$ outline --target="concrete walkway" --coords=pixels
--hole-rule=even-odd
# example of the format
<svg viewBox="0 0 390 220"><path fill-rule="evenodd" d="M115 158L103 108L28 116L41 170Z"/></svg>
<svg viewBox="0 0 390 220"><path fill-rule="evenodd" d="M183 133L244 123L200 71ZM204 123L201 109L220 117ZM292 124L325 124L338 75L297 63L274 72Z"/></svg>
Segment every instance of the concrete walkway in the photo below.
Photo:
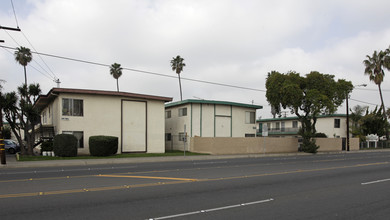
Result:
<svg viewBox="0 0 390 220"><path fill-rule="evenodd" d="M11 168L21 168L44 167L74 166L93 165L122 164L135 163L167 162L182 161L188 161L211 160L223 159L242 158L255 158L264 157L287 156L307 156L314 155L306 153L298 152L296 153L272 154L257 154L235 155L208 155L186 156L177 156L155 157L145 157L113 158L91 159L83 159L61 160L30 161L17 161L15 155L11 155L7 154L6 160L6 164L0 164L0 169ZM372 150L341 152L320 152L316 154L338 154L366 152L371 152L390 151L390 149L385 149L383 150Z"/></svg>

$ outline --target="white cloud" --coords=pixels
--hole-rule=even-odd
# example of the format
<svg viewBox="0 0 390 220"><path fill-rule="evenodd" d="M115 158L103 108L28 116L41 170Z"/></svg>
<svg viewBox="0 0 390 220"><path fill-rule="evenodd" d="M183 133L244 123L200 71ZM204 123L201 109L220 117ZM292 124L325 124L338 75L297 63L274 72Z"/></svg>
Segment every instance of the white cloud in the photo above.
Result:
<svg viewBox="0 0 390 220"><path fill-rule="evenodd" d="M126 67L176 76L171 70L169 64L170 59L178 54L184 57L187 65L182 73L183 77L265 90L265 79L269 71L274 70L285 72L292 70L305 74L312 70L335 75L339 78L350 80L355 84L368 83L371 89L377 89L363 74L362 61L366 55L389 46L390 32L387 9L390 8L390 2L384 1L311 1L307 0L289 1L254 1L249 0L237 1L196 1L176 0L124 1L87 0L83 1L69 0L30 0L26 2L17 1L15 7L21 28L38 51L46 53L107 64L117 62ZM109 74L108 67L97 66L48 57L43 57L50 67L60 79L63 87L115 90L115 81ZM200 83L183 80L183 93L185 98L200 97L206 99L217 99L249 103L253 100L256 104L267 105L265 93ZM177 78L168 78L129 71L125 71L119 81L120 89L124 91L170 96L177 100L179 96ZM23 82L23 69L6 50L0 52L1 78L8 80L3 90L11 91ZM56 84L32 68L28 66L28 78L30 82L39 82L45 93ZM0 12L0 25L11 26L15 24L11 5L2 2ZM363 95L360 89L352 96L363 101L380 102L375 91L366 91ZM17 42L24 46L30 46L21 33L8 32ZM0 39L6 39L6 46L15 47L19 46L4 31L0 31ZM385 76L384 89L390 87L389 81ZM387 92L384 92L385 103L390 103ZM269 116L269 109L262 112ZM34 60L41 62L35 54Z"/></svg>

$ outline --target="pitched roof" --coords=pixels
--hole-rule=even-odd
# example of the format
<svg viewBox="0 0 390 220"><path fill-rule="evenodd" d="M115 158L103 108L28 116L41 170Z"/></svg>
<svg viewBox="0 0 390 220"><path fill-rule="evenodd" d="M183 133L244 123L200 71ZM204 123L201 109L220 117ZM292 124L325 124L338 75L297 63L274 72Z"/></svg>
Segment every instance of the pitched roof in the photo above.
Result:
<svg viewBox="0 0 390 220"><path fill-rule="evenodd" d="M183 105L192 103L205 104L210 104L225 105L243 107L257 109L262 109L263 107L264 106L248 104L234 102L222 101L208 100L192 99L188 99L186 100L175 102L169 103L165 105L166 109L167 107L171 107Z"/></svg>
<svg viewBox="0 0 390 220"><path fill-rule="evenodd" d="M34 107L39 108L41 108L47 105L53 100L61 93L74 94L96 95L111 96L129 98L133 98L144 99L162 101L167 102L172 101L172 98L168 97L157 96L133 93L123 92L110 91L96 90L78 89L66 88L53 88L46 94L48 95L40 95L35 104L34 103Z"/></svg>

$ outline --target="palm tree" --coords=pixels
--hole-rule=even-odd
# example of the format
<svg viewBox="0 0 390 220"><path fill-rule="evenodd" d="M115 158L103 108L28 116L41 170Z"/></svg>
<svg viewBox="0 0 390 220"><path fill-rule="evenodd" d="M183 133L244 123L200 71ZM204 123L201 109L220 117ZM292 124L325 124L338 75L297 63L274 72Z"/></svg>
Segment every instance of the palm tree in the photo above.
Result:
<svg viewBox="0 0 390 220"><path fill-rule="evenodd" d="M390 49L385 50L387 51L378 51L380 52L374 51L374 52L371 58L368 54L367 59L362 62L365 66L365 71L364 73L369 76L369 79L375 83L378 87L380 95L381 102L381 106L383 113L384 117L386 117L386 112L381 89L381 84L383 81L385 73L384 72L383 67L390 71Z"/></svg>
<svg viewBox="0 0 390 220"><path fill-rule="evenodd" d="M118 80L119 78L122 74L122 69L120 64L116 63L115 63L110 66L110 74L116 79L117 83L117 90L119 93L119 87Z"/></svg>
<svg viewBox="0 0 390 220"><path fill-rule="evenodd" d="M183 70L183 67L186 66L184 62L183 61L185 60L178 55L175 57L177 58L173 57L172 59L170 63L171 63L172 70L177 72L175 73L179 74L178 75L180 91L180 98L182 102L182 90L181 83L180 74Z"/></svg>
<svg viewBox="0 0 390 220"><path fill-rule="evenodd" d="M32 56L31 52L29 48L23 47L22 46L18 48L17 49L14 54L15 55L15 59L18 63L24 67L25 85L27 85L26 67L29 62L31 62L32 58Z"/></svg>

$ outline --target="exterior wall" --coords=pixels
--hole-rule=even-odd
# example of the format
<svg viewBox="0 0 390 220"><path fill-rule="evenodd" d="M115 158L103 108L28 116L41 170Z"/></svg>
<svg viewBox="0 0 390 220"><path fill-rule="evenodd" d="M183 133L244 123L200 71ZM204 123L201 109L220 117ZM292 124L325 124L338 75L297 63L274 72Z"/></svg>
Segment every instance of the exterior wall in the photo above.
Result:
<svg viewBox="0 0 390 220"><path fill-rule="evenodd" d="M330 116L328 117L321 117L317 118L316 128L317 132L320 132L326 134L328 138L335 138L337 137L344 138L347 136L346 121L346 116ZM279 119L266 120L262 121L257 121L256 127L259 128L260 124L261 123L265 124L270 123L272 127L268 127L269 131L269 136L298 136L298 128L293 130L293 121L298 121L298 127L301 127L301 123L295 118L281 118ZM334 128L334 119L340 119L340 128ZM281 131L283 121L285 124L285 132ZM276 123L279 123L279 129L276 128Z"/></svg>
<svg viewBox="0 0 390 220"><path fill-rule="evenodd" d="M201 137L191 137L190 152L207 153L215 155L230 154L254 154L285 153L294 153L298 152L298 138L274 138L270 137L252 138L231 138L215 137L211 138ZM317 139L317 143L320 147L318 151L320 152L335 151L341 151L342 147L341 138L321 138ZM350 138L350 150L359 150L359 138Z"/></svg>
<svg viewBox="0 0 390 220"><path fill-rule="evenodd" d="M184 126L185 124L188 137L245 137L245 134L256 134L256 124L245 124L246 112L254 112L256 115L256 109L229 105L202 103L189 103L189 104L167 107L165 111L171 111L171 118L166 118L165 127L165 134L171 134L171 141L165 141L166 150L176 149L177 150L183 150L185 145L187 151L192 139L187 138L187 144L179 140L178 136L180 132L184 132ZM187 116L178 117L179 108L187 108Z"/></svg>
<svg viewBox="0 0 390 220"><path fill-rule="evenodd" d="M316 128L318 132L321 132L326 134L328 138L337 137L347 137L346 118L344 117L332 117L328 118L319 118L316 125ZM334 120L336 119L340 119L340 128L335 128L334 125Z"/></svg>
<svg viewBox="0 0 390 220"><path fill-rule="evenodd" d="M245 137L245 134L252 134L256 137L256 122L252 124L250 123L246 123L246 112L255 112L255 119L256 117L256 110L247 108L233 106L232 112L233 114L233 128L232 137Z"/></svg>
<svg viewBox="0 0 390 220"><path fill-rule="evenodd" d="M92 95L80 94L66 94L60 93L58 97L43 110L48 114L48 109L50 108L51 117L47 116L48 119L46 125L54 125L55 134L60 134L67 131L83 131L83 142L84 148L78 148L78 154L89 154L89 148L88 144L90 136L101 135L105 135L118 137L118 153L122 152L121 138L122 126L121 116L122 118L121 105L122 97ZM147 102L147 135L147 153L160 153L165 151L164 146L164 101L150 101ZM62 98L79 99L83 100L83 116L62 116ZM137 114L137 112L128 112L128 114ZM144 100L137 99L141 101L146 101Z"/></svg>

